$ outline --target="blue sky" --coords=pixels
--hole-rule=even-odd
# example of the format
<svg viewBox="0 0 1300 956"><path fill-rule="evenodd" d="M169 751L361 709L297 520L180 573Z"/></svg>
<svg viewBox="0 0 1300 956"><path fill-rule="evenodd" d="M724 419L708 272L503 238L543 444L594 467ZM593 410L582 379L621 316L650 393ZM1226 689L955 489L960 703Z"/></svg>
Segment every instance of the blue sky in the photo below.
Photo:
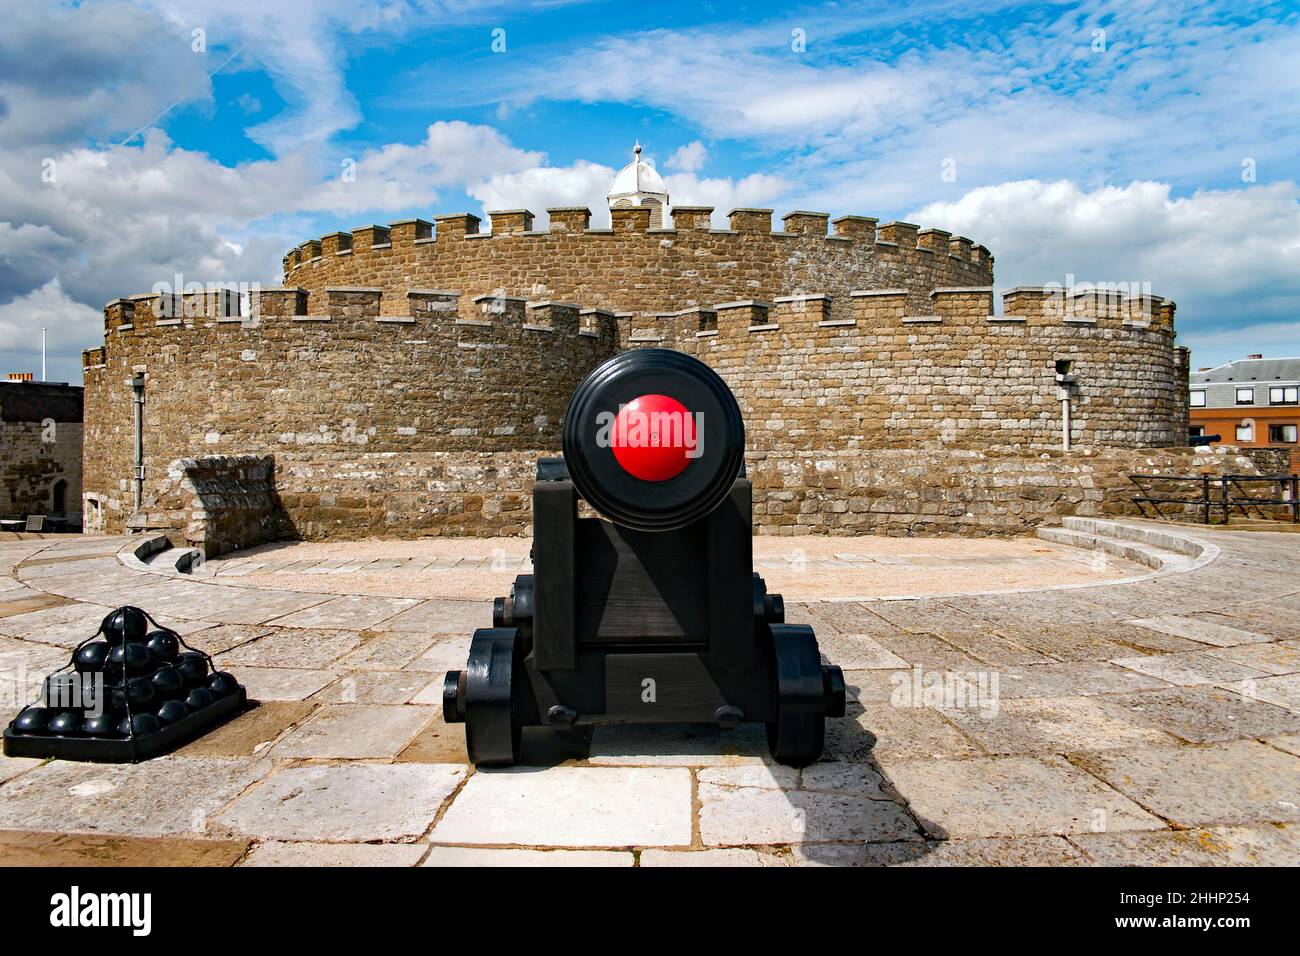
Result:
<svg viewBox="0 0 1300 956"><path fill-rule="evenodd" d="M1251 352L1300 355L1300 12L1295 4L1163 3L704 4L399 2L325 0L256 5L239 0L44 3L0 2L0 372L38 367L40 325L51 328L51 378L79 381L79 349L98 344L103 302L171 280L277 282L282 252L303 239L372 222L462 210L588 204L599 219L609 180L638 138L665 177L674 203L715 205L718 222L737 204L902 218L968 235L994 250L997 286L1059 282L1143 282L1179 303L1180 342L1193 348L1193 365L1211 365ZM346 162L356 163L355 182L339 177Z"/></svg>

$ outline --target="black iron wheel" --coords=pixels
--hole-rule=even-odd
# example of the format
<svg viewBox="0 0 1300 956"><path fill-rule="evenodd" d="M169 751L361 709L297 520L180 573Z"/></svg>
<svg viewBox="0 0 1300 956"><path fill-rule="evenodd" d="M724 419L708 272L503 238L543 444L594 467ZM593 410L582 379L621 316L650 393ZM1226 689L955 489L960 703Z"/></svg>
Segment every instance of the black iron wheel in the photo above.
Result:
<svg viewBox="0 0 1300 956"><path fill-rule="evenodd" d="M773 757L782 764L799 767L811 764L822 754L824 742L827 696L820 655L813 630L803 625L771 624L769 628L775 675L775 698L774 717L766 724L769 746Z"/></svg>
<svg viewBox="0 0 1300 956"><path fill-rule="evenodd" d="M468 757L475 766L505 766L515 764L519 755L521 728L517 718L514 686L520 667L517 651L518 631L513 628L476 629L471 645L463 682L464 694L458 709L465 722Z"/></svg>

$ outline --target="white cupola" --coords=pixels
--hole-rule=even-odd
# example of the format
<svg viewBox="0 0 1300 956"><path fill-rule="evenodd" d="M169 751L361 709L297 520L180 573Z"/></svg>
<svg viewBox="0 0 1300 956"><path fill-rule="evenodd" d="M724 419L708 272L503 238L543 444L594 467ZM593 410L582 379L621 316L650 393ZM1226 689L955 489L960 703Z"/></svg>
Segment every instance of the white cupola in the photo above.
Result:
<svg viewBox="0 0 1300 956"><path fill-rule="evenodd" d="M650 228L664 228L669 199L665 183L653 167L640 160L642 149L638 141L633 147L633 160L619 171L612 182L607 197L609 207L648 207L650 211Z"/></svg>

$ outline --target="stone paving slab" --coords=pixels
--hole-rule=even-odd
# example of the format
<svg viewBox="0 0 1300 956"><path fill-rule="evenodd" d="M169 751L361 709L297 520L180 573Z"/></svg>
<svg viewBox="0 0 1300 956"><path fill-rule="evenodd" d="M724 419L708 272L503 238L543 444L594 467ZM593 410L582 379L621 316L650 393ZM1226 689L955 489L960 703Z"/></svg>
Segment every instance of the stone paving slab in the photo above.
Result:
<svg viewBox="0 0 1300 956"><path fill-rule="evenodd" d="M1293 712L1300 712L1300 673L1279 676L1251 679L1217 685L1250 700L1255 700L1285 708Z"/></svg>
<svg viewBox="0 0 1300 956"><path fill-rule="evenodd" d="M844 866L865 867L888 866L917 867L962 866L1089 866L1090 860L1065 838L1056 836L1022 836L1013 838L983 838L935 841L886 843L849 846L793 847L793 859L797 866Z"/></svg>
<svg viewBox="0 0 1300 956"><path fill-rule="evenodd" d="M749 844L777 844L887 841L920 839L921 835L916 823L903 807L891 800L865 797L855 794L739 786L722 786L701 781L698 788L700 837L705 845L730 846Z"/></svg>
<svg viewBox="0 0 1300 956"><path fill-rule="evenodd" d="M1266 672L1231 660L1226 660L1204 651L1189 653L1164 654L1114 659L1112 663L1159 679L1180 686L1192 686L1264 676Z"/></svg>
<svg viewBox="0 0 1300 956"><path fill-rule="evenodd" d="M275 627L264 635L216 655L220 666L233 668L239 664L278 667L317 669L327 668L338 658L359 646L362 639L355 631L338 629L329 630Z"/></svg>
<svg viewBox="0 0 1300 956"><path fill-rule="evenodd" d="M441 676L433 681L430 674L414 671L373 671L353 671L343 675L318 698L324 701L337 703L384 704L407 704L427 689L433 689L437 693L426 697L421 703L441 705Z"/></svg>
<svg viewBox="0 0 1300 956"><path fill-rule="evenodd" d="M313 712L315 704L297 701L279 702L264 702L252 707L236 718L209 732L177 751L179 756L221 756L244 757L260 755L288 730L296 726Z"/></svg>
<svg viewBox="0 0 1300 956"><path fill-rule="evenodd" d="M348 595L327 600L322 603L275 618L270 622L283 627L316 628L345 628L357 630L371 628L418 604L418 600L406 598L392 598L358 595Z"/></svg>
<svg viewBox="0 0 1300 956"><path fill-rule="evenodd" d="M642 868L677 867L753 867L786 866L790 863L789 859L777 853L738 848L718 848L699 850L665 850L651 849L640 852L638 865Z"/></svg>
<svg viewBox="0 0 1300 956"><path fill-rule="evenodd" d="M71 605L75 606L71 599L59 595L32 591L15 582L9 581L16 586L0 596L4 598L0 603L0 623L9 617L41 610Z"/></svg>
<svg viewBox="0 0 1300 956"><path fill-rule="evenodd" d="M1161 829L1165 825L1129 798L1074 767L1060 756L1038 757L1011 756L957 760L904 761L888 766L888 777L932 835L949 838L1065 834L1097 830Z"/></svg>
<svg viewBox="0 0 1300 956"><path fill-rule="evenodd" d="M1168 682L1109 662L1082 661L1027 667L1007 667L1000 670L999 691L1002 698L1069 696L1087 696L1169 688Z"/></svg>
<svg viewBox="0 0 1300 956"><path fill-rule="evenodd" d="M191 839L171 837L138 837L22 831L0 831L0 866L155 867L231 866L241 859L249 846L246 840Z"/></svg>
<svg viewBox="0 0 1300 956"><path fill-rule="evenodd" d="M179 632L187 644L214 656L272 633L274 629L269 627L238 624L212 624L206 622L196 631L188 627L178 627Z"/></svg>
<svg viewBox="0 0 1300 956"><path fill-rule="evenodd" d="M974 658L992 666L1020 666L1052 663L1054 659L1025 647L990 629L965 631L945 629L936 636Z"/></svg>
<svg viewBox="0 0 1300 956"><path fill-rule="evenodd" d="M471 637L475 629L492 627L492 611L491 602L432 599L395 614L376 626L377 630L411 631L423 634L447 634L464 635L467 639Z"/></svg>
<svg viewBox="0 0 1300 956"><path fill-rule="evenodd" d="M1236 739L1246 737L1267 737L1300 730L1300 715L1271 704L1247 699L1238 694L1215 687L1197 686L1113 697L1114 702L1140 715L1147 721L1184 740L1195 743Z"/></svg>
<svg viewBox="0 0 1300 956"><path fill-rule="evenodd" d="M138 836L202 835L211 816L269 770L268 765L244 760L168 756L137 764L88 764L54 761L9 781L0 788L0 829L111 833Z"/></svg>
<svg viewBox="0 0 1300 956"><path fill-rule="evenodd" d="M466 667L471 638L456 636L437 640L421 654L404 667L409 670L440 674L452 669L462 669Z"/></svg>
<svg viewBox="0 0 1300 956"><path fill-rule="evenodd" d="M824 756L834 759L855 762L894 757L905 759L920 757L955 757L981 755L983 751L937 710L922 706L867 705L855 716L827 721Z"/></svg>
<svg viewBox="0 0 1300 956"><path fill-rule="evenodd" d="M590 744L589 763L594 766L728 766L747 763L762 764L771 762L765 729L761 725L747 724L730 731L707 725L644 725L602 726L594 728Z"/></svg>
<svg viewBox="0 0 1300 956"><path fill-rule="evenodd" d="M890 651L866 634L844 634L833 632L818 636L818 644L823 657L834 662L843 669L885 669L908 668L907 661Z"/></svg>
<svg viewBox="0 0 1300 956"><path fill-rule="evenodd" d="M663 846L690 845L692 836L691 772L682 768L556 767L547 769L515 768L474 773L432 833L434 843L577 847Z"/></svg>
<svg viewBox="0 0 1300 956"><path fill-rule="evenodd" d="M11 757L0 753L0 783L4 783L22 773L40 766L45 761L41 758Z"/></svg>
<svg viewBox="0 0 1300 956"><path fill-rule="evenodd" d="M255 846L240 865L255 867L411 867L420 863L428 848L422 844L387 843L383 844L344 844L270 841Z"/></svg>
<svg viewBox="0 0 1300 956"><path fill-rule="evenodd" d="M1190 615L1173 615L1128 621L1131 624L1221 647L1264 642L1270 640L1269 636L1245 629L1233 627L1212 619L1209 615Z"/></svg>
<svg viewBox="0 0 1300 956"><path fill-rule="evenodd" d="M596 850L550 850L502 849L471 847L433 846L421 866L429 867L632 867L635 862L633 853L626 851Z"/></svg>
<svg viewBox="0 0 1300 956"><path fill-rule="evenodd" d="M236 668L236 677L246 688L250 699L261 701L300 701L311 697L336 679L338 675L332 670L267 667L241 665Z"/></svg>
<svg viewBox="0 0 1300 956"><path fill-rule="evenodd" d="M925 634L914 634L897 630L891 633L879 635L876 640L889 651L916 666L937 670L968 671L984 669L988 665L936 636Z"/></svg>
<svg viewBox="0 0 1300 956"><path fill-rule="evenodd" d="M325 759L344 759L395 758L416 736L436 711L429 707L352 704L330 704L318 709L316 715L279 742L271 752L276 758L294 757Z"/></svg>
<svg viewBox="0 0 1300 956"><path fill-rule="evenodd" d="M299 841L412 841L426 832L443 804L465 777L466 767L458 765L411 764L348 764L337 766L314 766L280 769L255 789L240 798L212 822L216 826L265 839Z"/></svg>
<svg viewBox="0 0 1300 956"><path fill-rule="evenodd" d="M113 609L107 606L91 604L64 604L58 606L0 618L0 634L21 638L27 640L72 647L89 638L97 632L104 618Z"/></svg>
<svg viewBox="0 0 1300 956"><path fill-rule="evenodd" d="M1281 642L1265 644L1254 644L1218 649L1207 652L1211 656L1250 667L1258 671L1273 675L1282 675L1300 673L1300 647Z"/></svg>
<svg viewBox="0 0 1300 956"><path fill-rule="evenodd" d="M995 717L978 710L944 709L943 714L990 754L1064 753L1070 751L1103 749L1149 743L1165 743L1171 740L1168 734L1097 697L1063 697L1014 699L1000 702Z"/></svg>
<svg viewBox="0 0 1300 956"><path fill-rule="evenodd" d="M412 664L434 643L431 635L422 635L411 632L397 632L367 636L363 643L347 656L339 661L340 665L350 670L398 670ZM466 656L468 651L468 641L464 645Z"/></svg>
<svg viewBox="0 0 1300 956"><path fill-rule="evenodd" d="M1266 741L1272 746L1285 752L1298 756L1300 756L1300 734L1291 734L1270 738Z"/></svg>
<svg viewBox="0 0 1300 956"><path fill-rule="evenodd" d="M1131 650L1118 643L1097 635L1098 625L1068 625L1047 622L1007 620L997 623L997 631L1014 642L1032 651L1060 662L1095 662L1129 654Z"/></svg>
<svg viewBox="0 0 1300 956"><path fill-rule="evenodd" d="M1300 802L1297 798L1297 781L1300 777L1300 759L1256 741L1242 740L1203 746L1146 747L1073 755L1072 762L1105 781L1145 807L1181 827L1201 825L1279 821L1300 822Z"/></svg>
<svg viewBox="0 0 1300 956"><path fill-rule="evenodd" d="M1233 628L1258 633L1274 640L1288 640L1300 637L1300 612L1285 610L1271 604L1269 606L1257 609L1238 605L1232 607L1230 612L1206 614L1206 618Z"/></svg>
<svg viewBox="0 0 1300 956"><path fill-rule="evenodd" d="M1300 824L1269 824L1245 826L1220 826L1177 831L1141 832L1075 835L1069 838L1101 866L1300 866Z"/></svg>

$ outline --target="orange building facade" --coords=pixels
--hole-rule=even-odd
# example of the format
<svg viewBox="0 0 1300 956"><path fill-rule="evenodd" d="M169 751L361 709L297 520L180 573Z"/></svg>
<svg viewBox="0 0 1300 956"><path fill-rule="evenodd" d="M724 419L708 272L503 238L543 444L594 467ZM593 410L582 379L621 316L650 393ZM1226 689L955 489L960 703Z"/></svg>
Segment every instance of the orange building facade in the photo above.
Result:
<svg viewBox="0 0 1300 956"><path fill-rule="evenodd" d="M1228 444L1243 447L1269 447L1286 449L1290 454L1290 474L1300 474L1300 358L1264 358L1259 354L1216 367L1198 370L1190 375L1189 422L1192 437L1218 437L1212 444Z"/></svg>

